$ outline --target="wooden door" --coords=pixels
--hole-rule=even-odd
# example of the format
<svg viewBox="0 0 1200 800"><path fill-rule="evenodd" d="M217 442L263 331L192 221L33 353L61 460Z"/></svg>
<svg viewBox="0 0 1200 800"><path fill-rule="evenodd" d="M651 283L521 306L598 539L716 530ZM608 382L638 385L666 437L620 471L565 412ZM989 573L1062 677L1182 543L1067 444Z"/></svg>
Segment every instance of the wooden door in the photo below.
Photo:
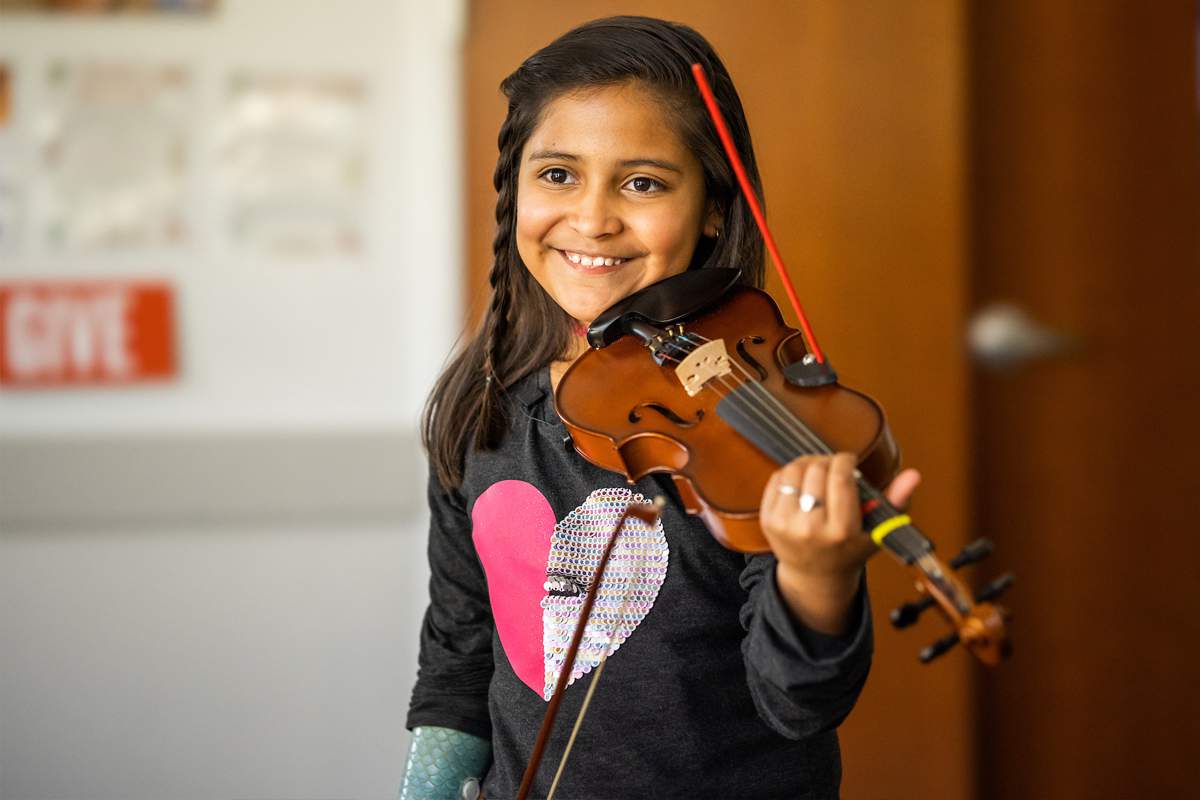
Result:
<svg viewBox="0 0 1200 800"><path fill-rule="evenodd" d="M1200 484L1189 461L1200 440L1194 327L1200 300L1200 216L1194 3L1055 2L978 3L972 22L976 269L973 293L978 306L1001 300L1017 303L1042 323L1082 338L1080 351L1005 374L980 371L975 379L978 528L992 535L1020 575L1011 598L1019 638L1017 657L985 683L983 778L984 798L1155 798L1195 796L1195 766L1200 755L1200 687L1195 668L1200 546L1190 508Z"/></svg>
<svg viewBox="0 0 1200 800"><path fill-rule="evenodd" d="M497 85L522 59L580 21L623 12L654 15L689 23L715 43L738 85L753 131L773 228L822 343L846 384L875 395L887 410L907 463L921 467L927 480L914 511L945 553L953 554L966 539L970 488L967 403L968 373L962 337L967 308L965 177L965 19L959 1L881 4L867 0L839 2L650 0L643 2L480 0L471 3L466 47L467 217L470 304L476 314L484 305L493 228L495 137L505 109ZM917 665L916 651L943 632L929 618L913 633L897 634L887 625L887 610L912 596L912 587L886 555L872 563L870 581L877 631L876 663L860 704L842 728L845 798L879 800L919 797L972 798L975 770L973 676L977 668L960 652L928 668Z"/></svg>

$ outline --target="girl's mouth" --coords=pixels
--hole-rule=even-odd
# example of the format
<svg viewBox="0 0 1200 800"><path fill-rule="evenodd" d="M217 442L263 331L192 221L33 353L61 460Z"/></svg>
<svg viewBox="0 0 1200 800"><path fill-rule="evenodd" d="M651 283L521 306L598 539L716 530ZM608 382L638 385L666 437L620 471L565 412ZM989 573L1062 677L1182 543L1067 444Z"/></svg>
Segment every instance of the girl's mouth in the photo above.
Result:
<svg viewBox="0 0 1200 800"><path fill-rule="evenodd" d="M556 249L559 254L570 267L577 271L590 275L602 274L618 270L626 263L633 259L626 257L610 257L598 255L591 255L579 252Z"/></svg>

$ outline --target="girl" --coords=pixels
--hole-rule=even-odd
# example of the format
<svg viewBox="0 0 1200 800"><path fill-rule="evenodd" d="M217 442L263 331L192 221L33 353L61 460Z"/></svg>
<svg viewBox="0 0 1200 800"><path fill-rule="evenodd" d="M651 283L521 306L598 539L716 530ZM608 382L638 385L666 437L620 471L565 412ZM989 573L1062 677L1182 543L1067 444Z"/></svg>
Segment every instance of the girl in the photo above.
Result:
<svg viewBox="0 0 1200 800"><path fill-rule="evenodd" d="M763 245L692 80L689 65L698 61L708 74L756 189L762 194L745 117L731 78L707 41L686 26L646 18L620 17L585 23L534 54L501 84L510 106L499 135L492 299L480 330L448 367L432 392L422 431L431 462L430 604L421 635L420 671L406 724L414 733L402 797L455 797L481 788L490 799L515 797L602 543L624 507L662 495L669 500L657 527L628 525L601 584L600 597L574 669L533 795L545 797L595 664L609 654L608 677L594 699L557 791L564 798L837 797L841 761L835 729L852 708L868 673L873 642L862 568L875 546L861 532L851 454L802 458L777 471L764 491L760 521L774 553L749 557L720 548L699 519L685 514L670 479L652 475L632 486L577 456L555 411L552 391L573 359L586 349L586 325L606 308L635 291L689 269L737 265L748 285L761 286ZM893 503L905 504L919 478L908 470L888 490Z"/></svg>

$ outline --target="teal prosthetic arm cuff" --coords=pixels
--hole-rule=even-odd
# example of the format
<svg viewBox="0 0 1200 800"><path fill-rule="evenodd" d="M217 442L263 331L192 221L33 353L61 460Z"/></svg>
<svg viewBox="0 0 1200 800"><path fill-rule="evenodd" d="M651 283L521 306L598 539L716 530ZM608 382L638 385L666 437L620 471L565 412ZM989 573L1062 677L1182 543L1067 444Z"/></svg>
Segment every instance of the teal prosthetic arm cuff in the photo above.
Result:
<svg viewBox="0 0 1200 800"><path fill-rule="evenodd" d="M399 800L459 800L464 797L471 800L478 796L478 787L491 760L491 741L456 730L438 727L422 726L414 729Z"/></svg>

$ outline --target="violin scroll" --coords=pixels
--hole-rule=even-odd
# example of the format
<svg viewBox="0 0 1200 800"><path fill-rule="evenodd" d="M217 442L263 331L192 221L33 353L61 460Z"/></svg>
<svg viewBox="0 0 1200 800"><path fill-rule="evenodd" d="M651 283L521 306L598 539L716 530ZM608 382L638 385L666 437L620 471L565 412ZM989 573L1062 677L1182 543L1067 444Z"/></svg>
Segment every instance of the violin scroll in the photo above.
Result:
<svg viewBox="0 0 1200 800"><path fill-rule="evenodd" d="M1011 646L1007 636L1006 623L1010 615L1006 608L991 603L1014 583L1015 578L1010 572L993 581L974 597L952 571L980 561L992 553L992 542L983 537L968 545L946 565L930 552L922 556L912 566L917 572L916 588L923 596L918 600L903 604L892 611L890 617L893 626L902 629L915 623L922 612L936 604L955 630L920 651L918 660L928 664L961 642L980 661L989 666L996 666L1011 653Z"/></svg>

